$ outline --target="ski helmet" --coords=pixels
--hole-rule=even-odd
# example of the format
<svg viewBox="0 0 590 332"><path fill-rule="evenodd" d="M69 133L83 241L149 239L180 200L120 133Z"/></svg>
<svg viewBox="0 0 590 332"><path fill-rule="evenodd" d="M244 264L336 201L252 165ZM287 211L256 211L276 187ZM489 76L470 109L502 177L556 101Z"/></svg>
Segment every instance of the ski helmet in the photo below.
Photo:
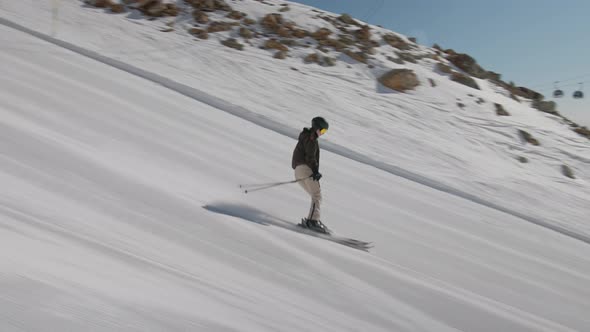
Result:
<svg viewBox="0 0 590 332"><path fill-rule="evenodd" d="M317 130L326 129L326 131L329 127L329 125L327 121L322 117L316 117L312 119L312 128L316 129Z"/></svg>

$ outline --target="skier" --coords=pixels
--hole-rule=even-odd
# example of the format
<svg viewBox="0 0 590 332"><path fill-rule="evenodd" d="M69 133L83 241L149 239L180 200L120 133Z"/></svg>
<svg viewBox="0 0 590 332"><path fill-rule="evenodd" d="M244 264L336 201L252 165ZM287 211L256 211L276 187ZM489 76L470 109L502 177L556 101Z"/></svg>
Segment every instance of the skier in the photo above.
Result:
<svg viewBox="0 0 590 332"><path fill-rule="evenodd" d="M325 233L330 233L320 220L320 208L322 197L319 181L322 175L319 171L319 155L320 151L318 141L319 137L326 133L329 126L328 122L322 117L316 117L312 119L311 128L304 128L299 136L298 141L293 153L292 162L292 167L294 170L296 180L303 179L299 183L303 188L311 197L311 205L308 216L302 220L301 226L306 227L314 231Z"/></svg>

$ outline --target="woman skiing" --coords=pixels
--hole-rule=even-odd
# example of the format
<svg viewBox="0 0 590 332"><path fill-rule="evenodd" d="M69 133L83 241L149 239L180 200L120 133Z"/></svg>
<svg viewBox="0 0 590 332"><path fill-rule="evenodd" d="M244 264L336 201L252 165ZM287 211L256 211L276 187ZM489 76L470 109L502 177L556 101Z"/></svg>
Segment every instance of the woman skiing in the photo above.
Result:
<svg viewBox="0 0 590 332"><path fill-rule="evenodd" d="M311 128L304 128L299 136L298 141L293 153L292 162L292 167L294 170L296 180L300 180L299 183L303 188L311 197L311 205L308 216L302 220L301 226L323 233L330 233L320 220L320 208L322 197L320 185L319 181L322 176L319 170L319 157L320 151L318 141L319 137L326 133L329 126L328 122L322 117L316 117L312 119Z"/></svg>

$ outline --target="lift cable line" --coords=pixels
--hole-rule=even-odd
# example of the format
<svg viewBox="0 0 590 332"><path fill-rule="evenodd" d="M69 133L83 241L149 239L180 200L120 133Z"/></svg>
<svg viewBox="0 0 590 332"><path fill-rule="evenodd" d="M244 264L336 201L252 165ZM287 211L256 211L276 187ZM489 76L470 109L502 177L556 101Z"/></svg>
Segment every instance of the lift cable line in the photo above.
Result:
<svg viewBox="0 0 590 332"><path fill-rule="evenodd" d="M365 22L370 23L370 20L380 11L384 4L384 0L377 0L379 1L376 5L375 7L371 8L366 12L365 17Z"/></svg>
<svg viewBox="0 0 590 332"><path fill-rule="evenodd" d="M529 88L533 89L536 88L545 86L549 86L553 85L557 82L562 82L578 81L578 82L572 84L578 84L579 81L581 79L588 77L590 77L590 73L586 73L588 74L583 74L575 77L565 78L567 79L562 79L552 82L542 83L530 85Z"/></svg>
<svg viewBox="0 0 590 332"><path fill-rule="evenodd" d="M580 99L584 97L583 91L583 82L580 82L579 85L579 89L573 93L573 98L578 99Z"/></svg>

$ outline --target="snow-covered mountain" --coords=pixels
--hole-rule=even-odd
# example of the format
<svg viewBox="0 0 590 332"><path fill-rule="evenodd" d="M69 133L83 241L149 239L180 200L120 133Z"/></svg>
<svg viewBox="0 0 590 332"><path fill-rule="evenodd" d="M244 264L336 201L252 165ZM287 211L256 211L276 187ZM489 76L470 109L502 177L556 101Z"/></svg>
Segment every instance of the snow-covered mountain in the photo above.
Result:
<svg viewBox="0 0 590 332"><path fill-rule="evenodd" d="M227 1L228 8L195 11L193 6L220 1L169 2L169 15L151 20L140 10L129 9L146 2L129 3L119 15L78 1L0 3L0 136L0 242L4 245L0 262L0 324L3 331L121 330L142 331L586 331L590 326L585 314L590 308L590 227L586 221L590 211L590 140L574 132L565 118L533 108L532 101L493 81L494 72L472 77L448 59L450 53L416 44L403 35L292 2ZM307 213L308 196L293 184L245 195L237 185L292 180L290 158L297 134L317 114L329 119L331 129L322 139L323 221L338 234L374 242L370 254L294 231L290 225ZM394 91L379 83L383 75L399 68L414 73L418 86ZM478 89L453 81L453 76L477 85ZM569 168L574 178L563 175Z"/></svg>

